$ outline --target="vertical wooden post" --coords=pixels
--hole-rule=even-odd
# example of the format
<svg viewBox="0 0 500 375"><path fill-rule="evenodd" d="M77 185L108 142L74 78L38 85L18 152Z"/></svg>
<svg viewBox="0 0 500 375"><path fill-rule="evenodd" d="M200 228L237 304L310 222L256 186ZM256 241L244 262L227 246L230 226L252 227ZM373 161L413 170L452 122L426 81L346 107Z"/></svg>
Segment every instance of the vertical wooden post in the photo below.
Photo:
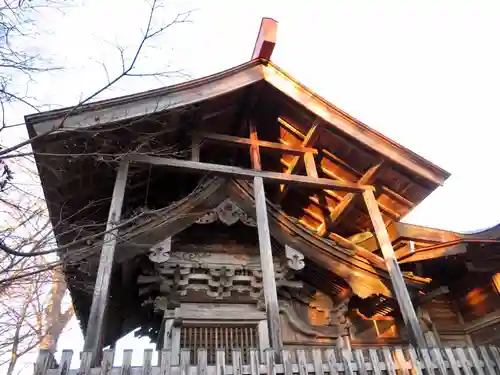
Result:
<svg viewBox="0 0 500 375"><path fill-rule="evenodd" d="M266 199L263 180L262 177L254 177L254 197L255 201L258 235L263 282L264 295L268 325L270 346L277 354L281 353L282 343L279 309L272 252L271 240L268 221ZM254 169L261 170L260 154L258 145L254 144L250 147L251 162ZM257 135L255 127L252 123L250 126L250 138L257 141Z"/></svg>
<svg viewBox="0 0 500 375"><path fill-rule="evenodd" d="M405 323L414 342L419 348L426 348L426 342L421 327L404 281L402 273L395 257L393 248L386 228L381 215L374 193L368 190L363 193L364 200L375 231L376 237L379 243L392 283L394 293L399 305Z"/></svg>
<svg viewBox="0 0 500 375"><path fill-rule="evenodd" d="M95 284L91 309L88 321L84 347L84 351L91 352L93 360L98 357L103 334L102 330L104 317L109 293L110 282L114 257L114 253L117 240L118 230L117 226L120 220L123 202L127 179L129 162L125 161L121 161L117 172L106 228L106 233L104 237L98 271Z"/></svg>

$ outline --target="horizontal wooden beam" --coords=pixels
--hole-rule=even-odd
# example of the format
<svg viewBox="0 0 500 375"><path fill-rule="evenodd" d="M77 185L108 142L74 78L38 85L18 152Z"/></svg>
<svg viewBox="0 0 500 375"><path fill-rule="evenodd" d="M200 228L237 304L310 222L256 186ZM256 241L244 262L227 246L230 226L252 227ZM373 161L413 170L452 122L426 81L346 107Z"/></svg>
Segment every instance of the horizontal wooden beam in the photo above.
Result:
<svg viewBox="0 0 500 375"><path fill-rule="evenodd" d="M254 144L262 148L284 154L302 155L305 153L317 154L318 152L315 148L299 146L291 146L279 143L271 142L260 140L253 140L249 138L237 137L229 135L210 133L195 133L195 135L211 143L224 144L232 145L236 147L248 147Z"/></svg>
<svg viewBox="0 0 500 375"><path fill-rule="evenodd" d="M266 182L293 185L299 185L303 187L328 189L352 192L374 191L372 186L332 180L325 178L312 178L307 176L291 175L283 173L267 171L258 171L239 167L177 159L159 157L144 155L130 155L125 158L132 162L149 164L173 168L183 169L193 173L210 173L218 175L223 175L246 180L251 180L255 177L262 177Z"/></svg>

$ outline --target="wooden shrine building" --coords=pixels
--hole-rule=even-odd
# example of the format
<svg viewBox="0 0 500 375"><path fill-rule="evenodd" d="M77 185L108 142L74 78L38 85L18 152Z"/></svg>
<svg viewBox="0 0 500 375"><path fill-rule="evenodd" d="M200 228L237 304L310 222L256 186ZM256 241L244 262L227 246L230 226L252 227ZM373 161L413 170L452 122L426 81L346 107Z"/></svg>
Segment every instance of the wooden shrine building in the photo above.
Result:
<svg viewBox="0 0 500 375"><path fill-rule="evenodd" d="M276 21L263 19L251 61L222 72L182 84L118 98L27 116L26 120L36 159L75 310L85 335L85 350L98 359L100 351L133 330L172 353L171 364L178 363L180 350L189 349L195 362L197 349L204 348L207 363L215 363L217 349L222 347L228 360L234 347L240 348L244 364L250 360L250 348L279 350L298 348L355 348L412 345L418 348L471 345L500 344L499 277L500 228L472 236L400 223L401 219L447 179L449 173L380 134L326 101L270 61L276 35Z"/></svg>

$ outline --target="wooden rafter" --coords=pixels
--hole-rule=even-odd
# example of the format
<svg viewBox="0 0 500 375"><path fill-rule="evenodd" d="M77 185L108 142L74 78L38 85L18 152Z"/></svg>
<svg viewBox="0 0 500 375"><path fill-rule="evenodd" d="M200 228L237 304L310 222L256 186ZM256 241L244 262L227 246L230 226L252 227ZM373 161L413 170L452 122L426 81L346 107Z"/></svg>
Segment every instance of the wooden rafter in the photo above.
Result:
<svg viewBox="0 0 500 375"><path fill-rule="evenodd" d="M291 146L278 143L259 140L253 140L249 138L237 137L223 134L203 133L194 133L199 137L210 143L215 143L235 146L236 147L248 147L254 144L259 146L259 148L263 148L270 151L274 151L279 153L286 154L302 155L305 153L317 154L317 150L311 147L295 146Z"/></svg>
<svg viewBox="0 0 500 375"><path fill-rule="evenodd" d="M302 142L302 147L310 147L315 143L319 136L319 128L318 124L313 124L313 125L305 136ZM291 175L300 172L302 165L299 161L301 160L300 156L296 156L291 162L288 167L286 173ZM288 192L288 187L284 185L280 185L280 195L277 199L280 201L285 197ZM282 119L280 117L278 121L282 124L287 124L288 127L292 126Z"/></svg>
<svg viewBox="0 0 500 375"><path fill-rule="evenodd" d="M326 222L320 225L317 231L320 236L324 236L327 232L329 230L352 210L353 207L356 200L357 195L352 193L347 193L344 197L340 203L336 206L329 216L328 225ZM383 163L382 161L368 169L364 175L358 180L358 183L363 184L372 184L375 179L377 174L381 171Z"/></svg>
<svg viewBox="0 0 500 375"><path fill-rule="evenodd" d="M247 180L251 180L255 177L261 177L268 182L273 183L299 185L303 187L316 188L325 188L335 190L354 192L362 192L368 190L374 190L372 186L367 186L337 181L325 178L312 178L307 176L291 175L283 173L253 170L234 166L229 166L211 163L197 162L186 160L167 158L145 155L130 155L125 158L132 162L143 163L147 163L160 166L181 169L195 173L209 173Z"/></svg>

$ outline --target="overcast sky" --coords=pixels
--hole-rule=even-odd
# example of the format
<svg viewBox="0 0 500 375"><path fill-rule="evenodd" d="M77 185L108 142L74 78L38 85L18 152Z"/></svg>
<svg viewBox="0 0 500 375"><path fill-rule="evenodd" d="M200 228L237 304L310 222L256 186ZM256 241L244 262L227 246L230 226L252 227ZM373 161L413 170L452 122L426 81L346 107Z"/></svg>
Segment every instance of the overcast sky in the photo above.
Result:
<svg viewBox="0 0 500 375"><path fill-rule="evenodd" d="M165 20L172 19L178 12L192 10L191 24L175 26L162 38L156 40L140 64L141 71L156 71L169 63L172 70L182 69L193 78L217 72L247 61L250 56L262 16L272 17L279 21L278 40L272 60L306 85L361 121L452 173L447 182L408 216L407 222L459 231L472 231L491 226L500 221L500 200L494 197L500 183L497 161L499 156L500 48L500 2L495 0L343 1L205 1L167 1L157 16ZM147 9L141 0L84 0L83 5L65 9L64 13L44 11L42 19L44 29L52 33L39 36L35 43L42 53L67 67L66 71L41 77L29 89L41 104L70 105L102 86L107 77L102 62L112 77L120 68L120 58L114 45L128 46L132 52L146 21ZM134 79L125 81L115 90L104 94L108 97L160 86L158 81ZM61 342L60 346L78 349L82 342L75 323ZM31 112L25 108L12 117L12 121L20 120L17 116ZM123 344L132 346L130 339Z"/></svg>

